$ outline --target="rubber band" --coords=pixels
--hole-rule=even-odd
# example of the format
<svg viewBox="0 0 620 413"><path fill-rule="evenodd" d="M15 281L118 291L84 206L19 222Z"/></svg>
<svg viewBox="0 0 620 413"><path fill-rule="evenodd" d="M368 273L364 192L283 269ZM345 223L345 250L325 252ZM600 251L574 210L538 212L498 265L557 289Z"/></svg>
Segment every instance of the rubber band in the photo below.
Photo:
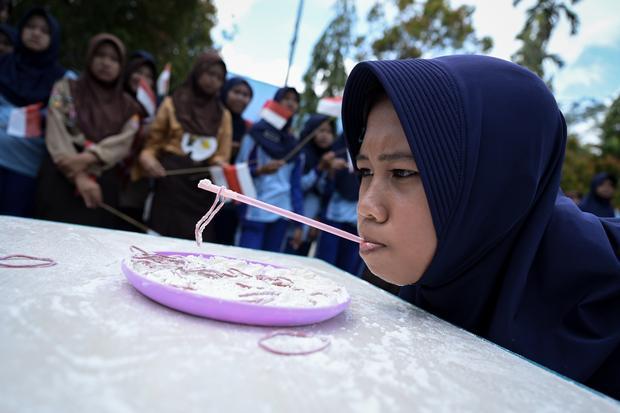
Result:
<svg viewBox="0 0 620 413"><path fill-rule="evenodd" d="M48 258L33 257L33 256L18 254L14 254L0 257L0 261L9 261L14 260L21 261L25 260L40 261L40 263L36 264L22 264L20 265L8 264L0 262L0 268L44 268L54 266L58 264L52 259Z"/></svg>
<svg viewBox="0 0 620 413"><path fill-rule="evenodd" d="M316 336L302 332L290 331L275 331L259 339L258 345L265 350L274 354L291 356L296 355L306 355L315 353L323 350L330 346L331 342L328 337ZM268 344L269 340L278 336L284 336L308 338L318 338L323 343L319 346L308 350L293 351L283 350L273 347Z"/></svg>

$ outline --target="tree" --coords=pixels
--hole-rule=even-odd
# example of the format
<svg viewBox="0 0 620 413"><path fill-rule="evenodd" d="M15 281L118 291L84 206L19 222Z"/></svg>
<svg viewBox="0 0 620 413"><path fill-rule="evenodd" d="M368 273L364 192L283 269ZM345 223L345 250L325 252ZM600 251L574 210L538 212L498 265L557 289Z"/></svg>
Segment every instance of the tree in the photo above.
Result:
<svg viewBox="0 0 620 413"><path fill-rule="evenodd" d="M601 150L603 154L615 157L620 161L620 94L612 103L608 110L604 120L601 126Z"/></svg>
<svg viewBox="0 0 620 413"><path fill-rule="evenodd" d="M335 16L326 28L314 46L311 56L311 62L303 77L305 88L302 97L302 113L311 113L315 111L318 99L315 89L321 90L321 96L335 96L341 94L344 88L347 76L345 68L345 60L349 55L354 45L353 32L356 21L356 11L352 0L338 0L334 6Z"/></svg>
<svg viewBox="0 0 620 413"><path fill-rule="evenodd" d="M579 17L567 4L573 6L581 0L570 0L566 2L562 0L536 0L536 4L526 11L526 20L523 28L516 37L523 44L511 58L514 62L528 68L544 79L545 77L544 63L549 60L558 67L562 67L565 63L559 55L546 52L549 41L558 23L563 16L569 21L571 29L570 34L575 36L579 27ZM517 6L522 0L513 0L513 6ZM551 87L552 78L547 78L547 84Z"/></svg>
<svg viewBox="0 0 620 413"><path fill-rule="evenodd" d="M163 0L46 0L45 5L59 21L62 30L61 47L61 62L68 68L83 70L86 48L90 37L101 32L108 32L117 35L125 44L129 53L137 49L143 49L153 53L160 66L169 61L173 63L173 73L175 83L181 81L189 70L196 55L213 45L210 32L216 21L216 10L211 0L189 0L181 2L175 2ZM22 0L17 2L14 14L17 18L31 7L42 2L35 0Z"/></svg>
<svg viewBox="0 0 620 413"><path fill-rule="evenodd" d="M395 15L392 19L387 19L385 11L385 4L376 3L369 12L367 18L370 28L368 36L359 37L357 44L363 49L361 54L382 58L414 58L423 56L427 54L448 53L459 51L470 52L487 51L491 49L493 44L492 39L486 36L479 40L476 36L472 21L472 17L475 7L465 5L455 8L451 7L449 0L428 0L424 1L406 0L392 0L396 8Z"/></svg>

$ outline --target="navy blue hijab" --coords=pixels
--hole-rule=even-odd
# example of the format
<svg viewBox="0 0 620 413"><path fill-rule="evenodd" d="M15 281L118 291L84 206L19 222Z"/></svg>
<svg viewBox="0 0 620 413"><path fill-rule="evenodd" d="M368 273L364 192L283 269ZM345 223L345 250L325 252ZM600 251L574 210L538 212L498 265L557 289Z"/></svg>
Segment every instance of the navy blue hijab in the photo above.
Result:
<svg viewBox="0 0 620 413"><path fill-rule="evenodd" d="M240 84L244 84L250 91L250 97L253 98L253 90L249 83L244 78L236 76L229 79L225 82L221 89L220 96L222 102L227 108L232 115L233 131L233 142L240 142L247 130L247 125L245 120L241 114L234 113L227 105L227 98L228 94L232 88Z"/></svg>
<svg viewBox="0 0 620 413"><path fill-rule="evenodd" d="M297 143L295 138L289 131L293 116L282 129L277 129L265 120L261 120L253 125L249 132L249 134L262 149L273 159L283 159L286 155L290 153ZM279 88L273 99L277 102L281 102L287 93L292 92L297 96L299 102L299 93L292 87Z"/></svg>
<svg viewBox="0 0 620 413"><path fill-rule="evenodd" d="M54 83L65 74L65 70L58 62L60 42L60 28L54 17L43 8L33 8L24 15L17 26L18 35L13 53L0 56L0 93L15 106L24 106L34 103L41 102L47 104ZM43 16L49 24L51 40L49 47L43 52L33 52L24 46L21 39L21 35L26 22L34 15Z"/></svg>
<svg viewBox="0 0 620 413"><path fill-rule="evenodd" d="M600 217L614 217L615 212L610 199L604 199L597 194L597 189L604 181L609 179L615 188L617 185L617 178L609 173L602 172L594 176L591 182L590 191L579 205L580 209L585 212L588 212Z"/></svg>
<svg viewBox="0 0 620 413"><path fill-rule="evenodd" d="M306 174L317 166L322 156L332 148L330 147L326 148L322 148L317 145L313 139L305 145L303 152L305 157L304 164L304 174ZM308 117L300 134L300 140L303 140L311 134L325 122L330 120L330 117L322 114L313 114ZM331 124L332 129L334 129L333 124Z"/></svg>
<svg viewBox="0 0 620 413"><path fill-rule="evenodd" d="M17 41L17 33L15 29L11 26L7 24L3 23L0 23L0 32L5 34L9 39L12 45L15 46L15 45Z"/></svg>
<svg viewBox="0 0 620 413"><path fill-rule="evenodd" d="M396 61L362 62L354 68L345 87L342 115L347 142L353 158L358 155L365 128L365 108L373 90L383 89L394 106L421 174L438 240L435 256L420 280L415 285L402 288L402 296L411 302L449 321L558 372L616 397L620 397L620 220L606 220L582 213L572 201L558 192L566 138L565 121L546 85L530 71L509 62L489 57L467 55Z"/></svg>

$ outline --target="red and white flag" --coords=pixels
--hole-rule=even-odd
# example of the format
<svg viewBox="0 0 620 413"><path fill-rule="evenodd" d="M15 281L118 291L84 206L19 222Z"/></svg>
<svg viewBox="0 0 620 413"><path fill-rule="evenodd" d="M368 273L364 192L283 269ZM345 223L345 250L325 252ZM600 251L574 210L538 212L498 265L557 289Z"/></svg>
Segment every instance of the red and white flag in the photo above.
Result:
<svg viewBox="0 0 620 413"><path fill-rule="evenodd" d="M144 78L140 78L139 84L137 89L136 96L137 99L146 111L149 117L154 116L156 110L157 104L157 99L154 92Z"/></svg>
<svg viewBox="0 0 620 413"><path fill-rule="evenodd" d="M337 118L341 117L342 101L342 97L325 97L320 99L318 105L317 109L317 113Z"/></svg>
<svg viewBox="0 0 620 413"><path fill-rule="evenodd" d="M258 197L256 191L249 167L247 163L237 163L237 164L225 166L226 167L216 166L210 167L209 170L212 180L215 185L222 186L241 194L254 198Z"/></svg>
<svg viewBox="0 0 620 413"><path fill-rule="evenodd" d="M41 128L42 119L40 111L43 105L41 102L27 106L18 108L11 110L7 127L7 134L14 136L30 138L33 137L38 137L42 135L42 126Z"/></svg>
<svg viewBox="0 0 620 413"><path fill-rule="evenodd" d="M293 115L293 112L277 102L273 100L269 100L265 102L260 114L261 118L266 121L277 129L282 129Z"/></svg>
<svg viewBox="0 0 620 413"><path fill-rule="evenodd" d="M167 96L169 91L169 87L171 74L171 63L166 63L165 67L159 76L157 80L157 92L158 96Z"/></svg>

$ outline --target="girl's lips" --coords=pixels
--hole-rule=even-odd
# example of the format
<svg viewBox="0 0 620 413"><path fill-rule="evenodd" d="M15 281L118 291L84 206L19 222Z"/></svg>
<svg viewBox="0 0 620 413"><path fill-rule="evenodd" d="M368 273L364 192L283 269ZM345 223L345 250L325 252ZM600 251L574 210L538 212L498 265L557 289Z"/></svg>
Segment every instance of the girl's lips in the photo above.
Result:
<svg viewBox="0 0 620 413"><path fill-rule="evenodd" d="M366 254L377 250L381 248L385 247L385 245L368 241L364 241L360 243L360 253L362 254Z"/></svg>

